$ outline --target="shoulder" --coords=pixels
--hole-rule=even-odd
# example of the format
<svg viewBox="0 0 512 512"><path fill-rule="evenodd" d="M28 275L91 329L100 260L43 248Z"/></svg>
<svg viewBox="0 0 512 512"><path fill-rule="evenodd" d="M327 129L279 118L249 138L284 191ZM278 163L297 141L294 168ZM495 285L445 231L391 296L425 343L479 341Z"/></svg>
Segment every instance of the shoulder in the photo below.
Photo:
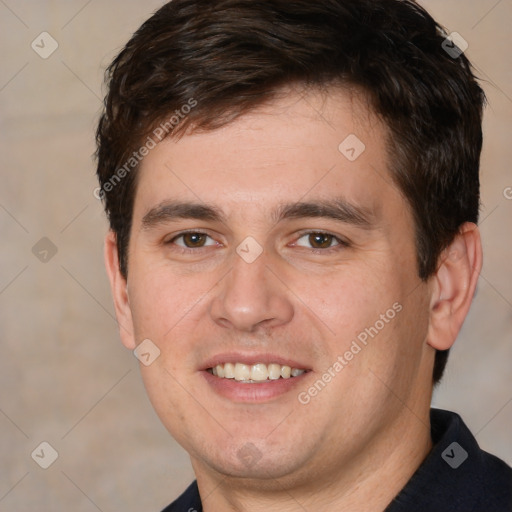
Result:
<svg viewBox="0 0 512 512"><path fill-rule="evenodd" d="M505 510L512 511L512 468L503 461L497 457L484 451L481 451L481 463L483 484L482 489L485 493L485 503L491 507L490 510L502 510L498 507L508 505L508 509L502 508Z"/></svg>
<svg viewBox="0 0 512 512"><path fill-rule="evenodd" d="M406 485L389 506L386 512L405 512L413 509L418 512L458 512L479 511L512 512L512 469L505 462L481 449L476 440L459 415L449 411L431 409L431 433L434 446L430 453Z"/></svg>

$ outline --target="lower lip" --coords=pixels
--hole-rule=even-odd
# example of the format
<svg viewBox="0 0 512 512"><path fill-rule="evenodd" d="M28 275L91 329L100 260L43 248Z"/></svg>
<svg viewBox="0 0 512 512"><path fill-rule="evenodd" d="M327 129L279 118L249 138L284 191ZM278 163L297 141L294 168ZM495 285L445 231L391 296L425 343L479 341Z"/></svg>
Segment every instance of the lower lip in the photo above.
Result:
<svg viewBox="0 0 512 512"><path fill-rule="evenodd" d="M257 383L243 383L234 379L220 378L206 371L201 371L206 381L216 393L234 402L247 403L259 403L266 402L279 397L289 392L293 389L301 384L309 372L306 372L296 377L292 377L287 379L282 378L274 380L270 380Z"/></svg>

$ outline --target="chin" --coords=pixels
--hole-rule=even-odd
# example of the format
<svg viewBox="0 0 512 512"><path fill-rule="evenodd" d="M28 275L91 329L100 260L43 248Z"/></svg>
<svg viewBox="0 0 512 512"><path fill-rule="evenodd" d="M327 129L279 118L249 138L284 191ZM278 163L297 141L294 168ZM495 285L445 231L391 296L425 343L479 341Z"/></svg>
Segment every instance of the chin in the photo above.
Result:
<svg viewBox="0 0 512 512"><path fill-rule="evenodd" d="M229 478L247 480L246 485L252 487L251 480L257 481L260 489L266 480L269 488L280 489L282 484L276 483L276 479L285 479L293 475L298 479L301 469L305 467L312 454L308 455L308 447L300 444L302 450L297 450L297 445L289 446L283 441L279 443L269 443L268 440L256 439L251 440L248 435L243 441L230 439L224 446L217 444L215 449L211 449L212 444L208 443L208 448L200 451L194 450L195 456L192 456L192 462L195 470L197 465L208 468L216 473Z"/></svg>
<svg viewBox="0 0 512 512"><path fill-rule="evenodd" d="M235 458L225 458L223 461L218 459L210 461L205 461L215 472L229 478L247 480L247 486L251 487L251 480L257 481L258 488L261 488L262 482L268 481L268 487L279 489L281 485L276 484L275 480L285 478L295 473L303 465L294 460L276 460L273 456L265 457L253 464L247 464Z"/></svg>

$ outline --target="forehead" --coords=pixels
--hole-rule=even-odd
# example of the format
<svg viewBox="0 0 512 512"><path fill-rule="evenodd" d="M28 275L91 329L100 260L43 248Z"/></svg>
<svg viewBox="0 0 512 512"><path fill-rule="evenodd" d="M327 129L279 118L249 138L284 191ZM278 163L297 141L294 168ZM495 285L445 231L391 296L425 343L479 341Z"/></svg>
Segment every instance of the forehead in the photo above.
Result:
<svg viewBox="0 0 512 512"><path fill-rule="evenodd" d="M178 140L169 138L157 145L144 159L139 169L134 218L144 216L148 209L171 198L218 205L229 217L230 211L242 215L254 211L273 211L276 203L299 201L310 198L327 199L334 197L343 197L372 210L378 209L388 193L396 201L397 194L388 170L389 160L386 148L387 131L385 127L369 109L366 100L355 93L333 88L328 93L312 90L305 93L287 89L272 101L218 129L207 131L187 133Z"/></svg>

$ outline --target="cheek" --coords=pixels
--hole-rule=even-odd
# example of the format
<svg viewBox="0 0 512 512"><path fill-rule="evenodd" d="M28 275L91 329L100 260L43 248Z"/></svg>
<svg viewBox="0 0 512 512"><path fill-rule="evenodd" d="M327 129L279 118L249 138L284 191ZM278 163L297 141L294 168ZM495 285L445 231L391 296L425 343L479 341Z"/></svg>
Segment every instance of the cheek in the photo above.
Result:
<svg viewBox="0 0 512 512"><path fill-rule="evenodd" d="M165 266L160 268L143 268L134 270L129 276L128 293L136 334L149 336L150 334L157 338L166 337L172 329L184 319L188 312L192 311L199 303L205 291L199 280L195 279L174 276Z"/></svg>
<svg viewBox="0 0 512 512"><path fill-rule="evenodd" d="M188 390L190 387L189 383L180 385L183 380L181 377L176 375L176 369L172 368L165 360L165 356L161 355L151 366L145 367L141 366L141 374L148 397L155 411L159 417L162 423L173 436L179 441L184 442L186 439L181 439L186 431L183 427L187 415L189 420L194 421L192 417L195 413L194 409L188 411L187 405L190 397L184 390L184 386ZM189 392L194 393L194 389Z"/></svg>
<svg viewBox="0 0 512 512"><path fill-rule="evenodd" d="M321 279L309 279L301 285L298 280L294 289L299 297L305 297L306 313L324 331L329 360L324 362L329 365L334 363L340 355L345 359L342 363L344 376L339 382L347 379L342 386L359 387L364 380L365 386L374 378L371 371L381 375L384 380L396 378L395 371L399 367L415 368L419 362L422 342L427 324L428 316L420 287L411 295L411 290L418 285L418 279L411 269L399 268L400 260L388 258L387 264L382 260L352 268L342 268Z"/></svg>
<svg viewBox="0 0 512 512"><path fill-rule="evenodd" d="M325 326L332 336L340 340L346 340L351 339L366 328L374 324L393 304L399 295L396 283L386 281L383 275L391 272L377 272L373 269L365 266L358 269L350 268L341 268L327 276L307 279L307 282L298 280L296 285L293 289L300 298L304 297L304 302L307 307Z"/></svg>
<svg viewBox="0 0 512 512"><path fill-rule="evenodd" d="M180 388L174 389L176 382L165 372L169 372L181 381L186 380L193 374L197 353L197 346L191 345L194 341L203 339L206 332L211 332L207 326L209 322L208 304L215 290L215 282L212 277L203 275L176 276L167 268L154 268L132 273L133 281L129 293L135 335L138 344L145 339L149 339L158 347L160 354L153 365L161 370L161 375L151 371L153 364L150 368L141 367L148 392L150 383L154 393L164 392L163 387L169 387L170 396L180 395Z"/></svg>

